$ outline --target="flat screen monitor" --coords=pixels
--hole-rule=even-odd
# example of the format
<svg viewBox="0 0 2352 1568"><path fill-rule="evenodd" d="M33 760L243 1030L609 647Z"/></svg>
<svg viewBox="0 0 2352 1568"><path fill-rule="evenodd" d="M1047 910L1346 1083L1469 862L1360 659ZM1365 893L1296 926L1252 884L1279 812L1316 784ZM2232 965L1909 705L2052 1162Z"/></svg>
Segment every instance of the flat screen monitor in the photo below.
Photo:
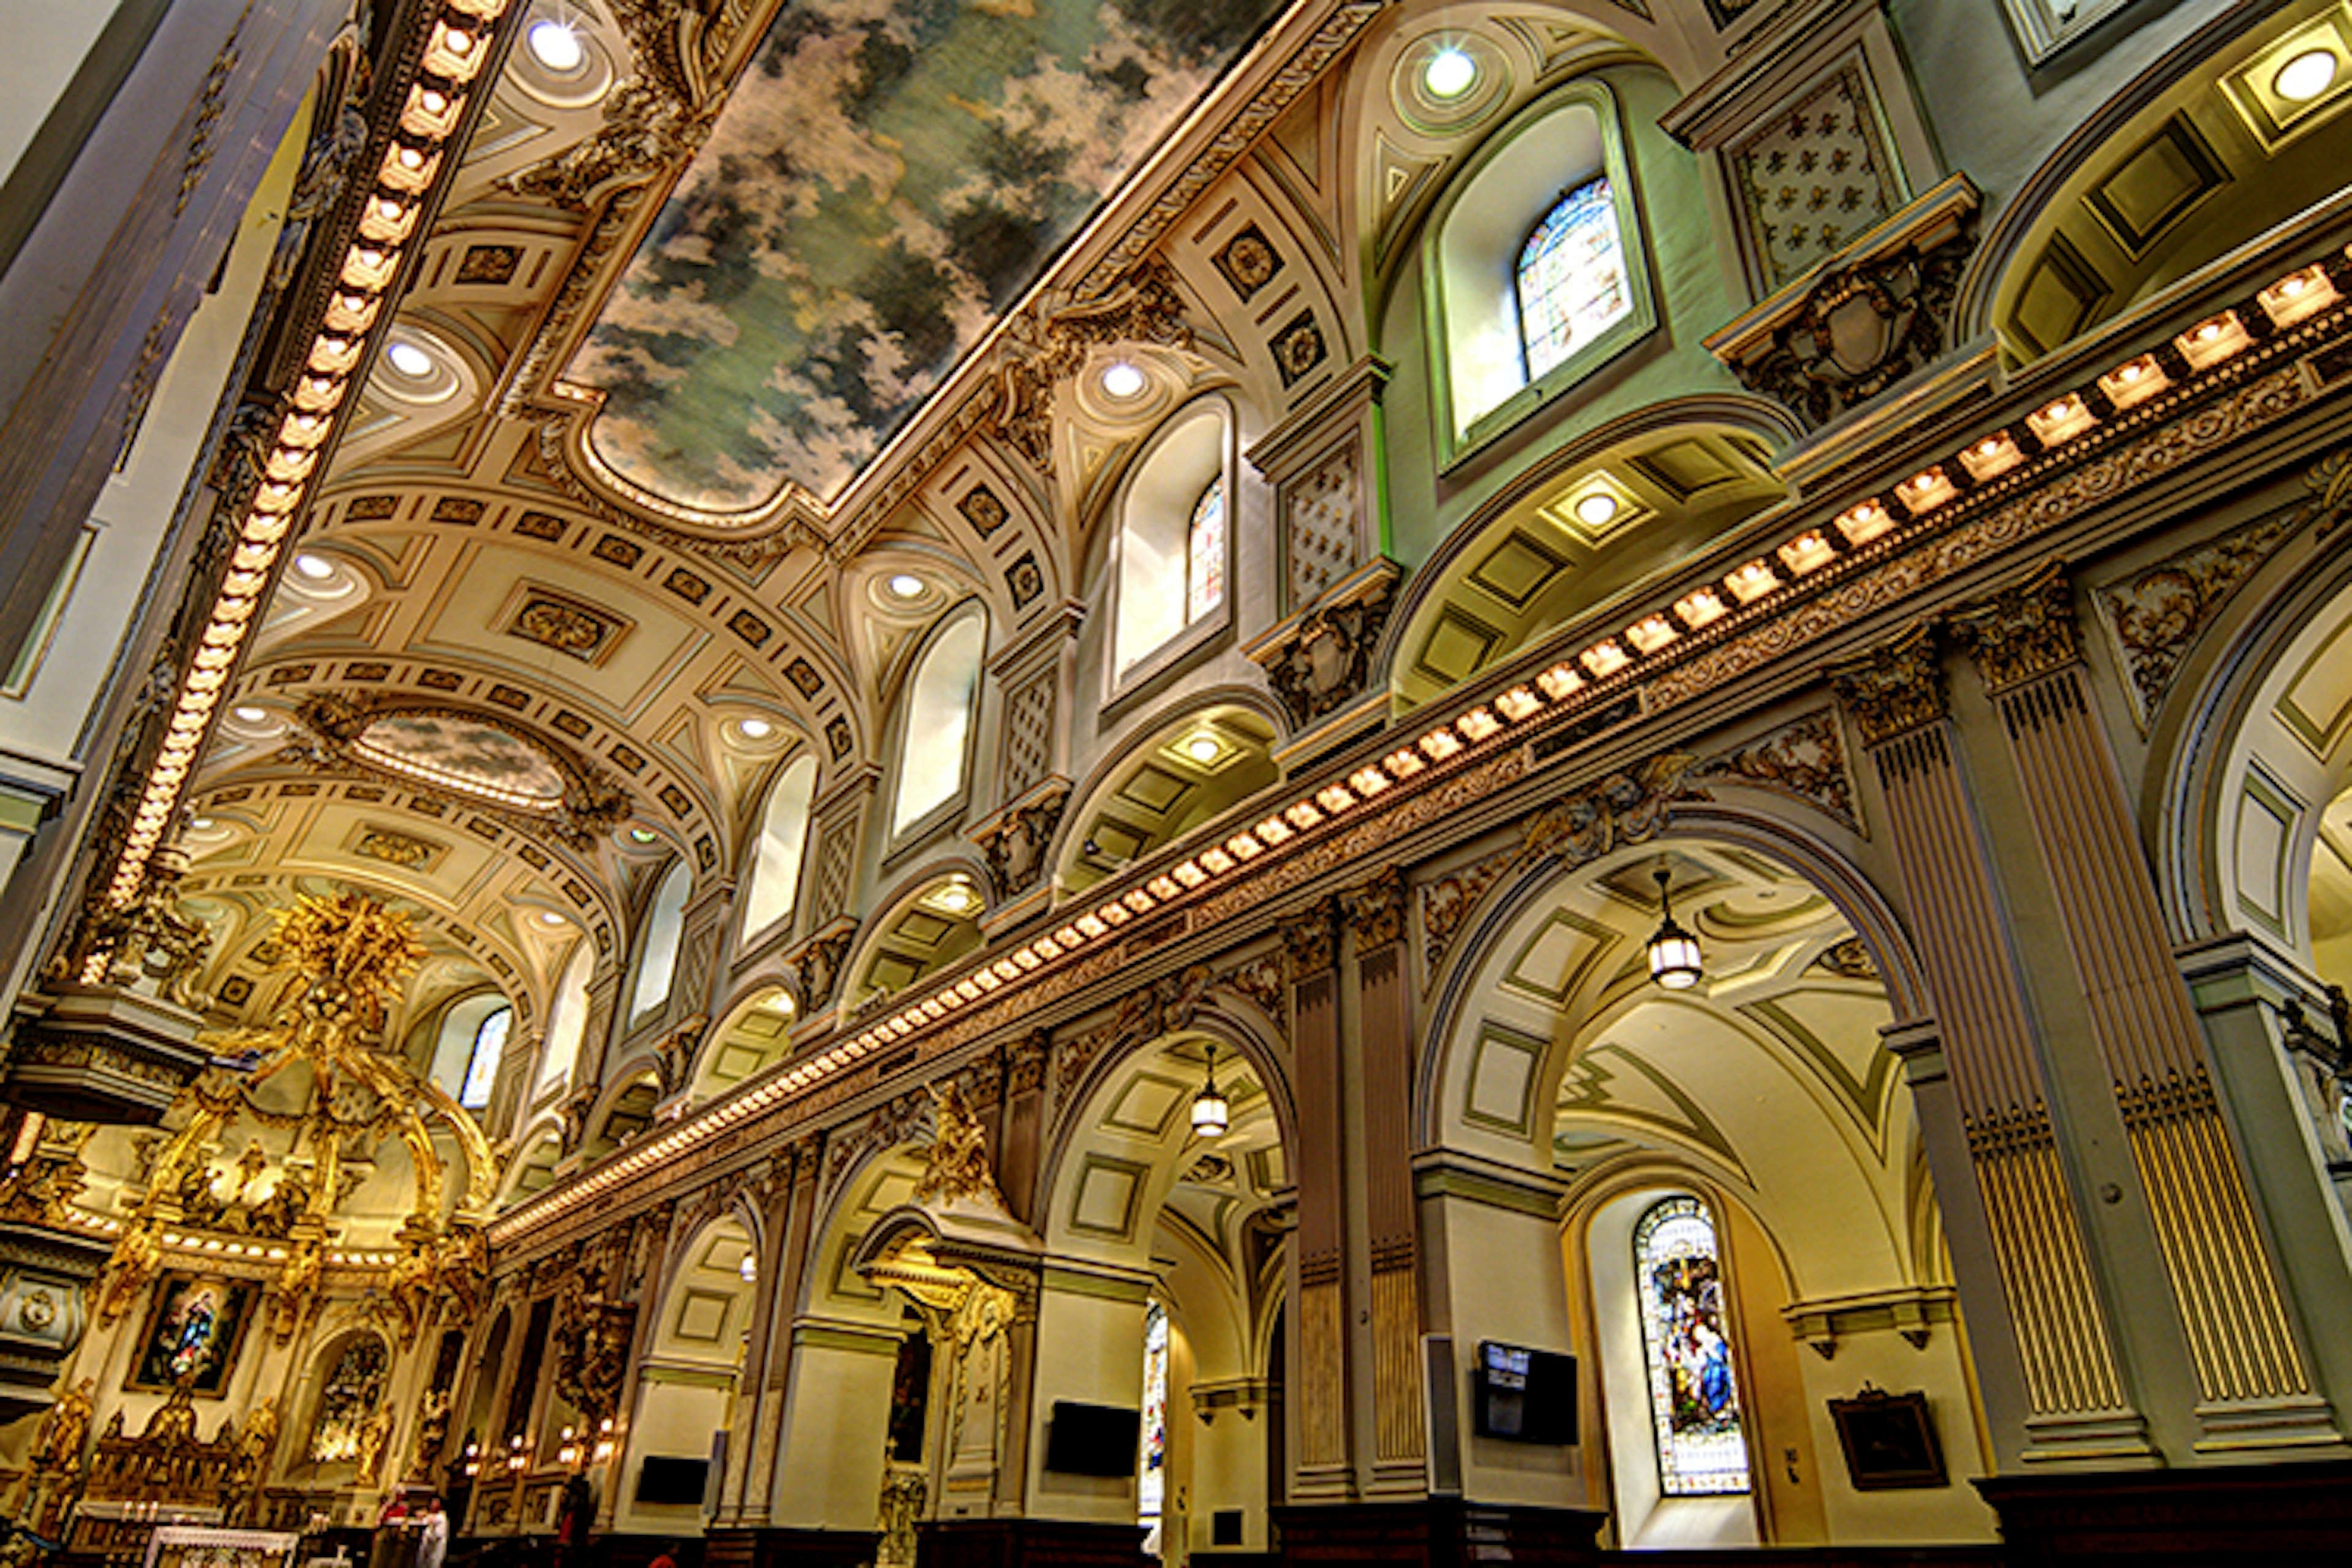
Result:
<svg viewBox="0 0 2352 1568"><path fill-rule="evenodd" d="M704 1458L659 1456L646 1457L638 1478L635 1500L647 1505L700 1505L704 1500L709 1461Z"/></svg>
<svg viewBox="0 0 2352 1568"><path fill-rule="evenodd" d="M1053 1405L1047 1433L1045 1468L1057 1473L1120 1478L1134 1471L1138 1458L1140 1426L1140 1410L1057 1400Z"/></svg>
<svg viewBox="0 0 2352 1568"><path fill-rule="evenodd" d="M1572 1356L1486 1340L1480 1342L1473 1373L1475 1429L1480 1436L1510 1441L1564 1446L1577 1442L1577 1401L1576 1363Z"/></svg>

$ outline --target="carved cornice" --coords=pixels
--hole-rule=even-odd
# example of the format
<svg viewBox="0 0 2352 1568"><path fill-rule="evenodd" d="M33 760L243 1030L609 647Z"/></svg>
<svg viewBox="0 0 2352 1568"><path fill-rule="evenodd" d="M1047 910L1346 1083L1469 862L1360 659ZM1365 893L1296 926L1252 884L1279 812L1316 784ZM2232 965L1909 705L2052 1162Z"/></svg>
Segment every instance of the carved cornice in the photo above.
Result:
<svg viewBox="0 0 2352 1568"><path fill-rule="evenodd" d="M1853 719L1866 746L1880 745L1947 717L1948 707L1940 654L1932 628L1923 623L1858 658L1832 667L1827 673L1840 701Z"/></svg>
<svg viewBox="0 0 2352 1568"><path fill-rule="evenodd" d="M2079 627L2073 606L2071 586L2062 563L2053 562L2024 581L1950 613L1945 619L1958 646L1970 657L1990 692L1997 696L2076 662L2080 659Z"/></svg>

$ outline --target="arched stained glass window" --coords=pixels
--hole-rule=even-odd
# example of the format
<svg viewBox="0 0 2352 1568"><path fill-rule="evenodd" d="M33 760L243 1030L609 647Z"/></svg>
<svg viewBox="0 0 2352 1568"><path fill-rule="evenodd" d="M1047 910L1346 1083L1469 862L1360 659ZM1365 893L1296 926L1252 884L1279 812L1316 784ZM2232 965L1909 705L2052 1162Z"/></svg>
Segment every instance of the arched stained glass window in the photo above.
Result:
<svg viewBox="0 0 2352 1568"><path fill-rule="evenodd" d="M1749 1489L1749 1463L1740 1423L1739 1397L1724 1317L1722 1279L1714 1223L1698 1199L1685 1195L1665 1199L1646 1211L1635 1227L1633 1241L1647 1375L1653 1412L1662 1493L1669 1497L1746 1493Z"/></svg>
<svg viewBox="0 0 2352 1568"><path fill-rule="evenodd" d="M1159 1554L1164 1506L1168 1442L1167 1406L1169 1360L1169 1321L1164 1309L1156 1301L1149 1304L1145 1321L1144 1365L1137 1498L1139 1521L1146 1530L1144 1551L1149 1555Z"/></svg>
<svg viewBox="0 0 2352 1568"><path fill-rule="evenodd" d="M1539 379L1633 309L1624 254L1610 180L1603 176L1570 189L1534 227L1522 247L1516 267L1516 289L1527 380Z"/></svg>
<svg viewBox="0 0 2352 1568"><path fill-rule="evenodd" d="M488 1105L499 1062L513 1018L512 1008L501 1006L487 1016L478 1026L457 1099L461 1108L478 1110Z"/></svg>
<svg viewBox="0 0 2352 1568"><path fill-rule="evenodd" d="M1187 624L1197 621L1220 605L1223 597L1226 522L1225 485L1222 472L1202 491L1192 511L1187 540Z"/></svg>

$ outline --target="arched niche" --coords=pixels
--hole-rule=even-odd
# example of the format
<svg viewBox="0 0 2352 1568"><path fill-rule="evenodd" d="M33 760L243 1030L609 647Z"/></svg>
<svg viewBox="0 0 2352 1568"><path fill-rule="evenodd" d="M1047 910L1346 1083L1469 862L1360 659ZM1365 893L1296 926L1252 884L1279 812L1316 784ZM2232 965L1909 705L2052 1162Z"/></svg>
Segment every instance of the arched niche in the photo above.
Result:
<svg viewBox="0 0 2352 1568"><path fill-rule="evenodd" d="M1585 1411L1587 1496L1618 1498L1620 1547L1976 1538L1990 1532L1991 1518L1959 1492L1889 1494L1855 1488L1834 1450L1816 1452L1811 1414L1865 1376L1929 1392L1941 1446L1956 1478L1986 1468L1956 1289L1936 1225L1920 1222L1920 1206L1934 1205L1913 1098L1881 1033L1911 1001L1895 1002L1877 957L1887 938L1875 909L1754 845L1696 834L1664 838L1580 865L1539 864L1490 892L1470 916L1461 951L1446 960L1423 1095L1426 1135L1452 1154L1560 1190L1568 1215L1561 1316L1585 1364L1625 1363L1627 1329L1632 1266L1620 1256L1635 1219L1608 1206L1636 1187L1702 1195L1719 1227L1742 1383L1756 1394L1750 1453L1799 1452L1794 1467L1755 1461L1750 1488L1732 1500L1660 1498L1652 1426L1621 1409L1628 1390L1610 1385ZM1526 1239L1467 1205L1444 1211L1454 1273L1447 1281L1457 1339L1560 1332L1496 1290L1478 1260ZM1657 871L1666 872L1675 921L1698 937L1705 966L1697 985L1672 992L1652 981L1645 946L1664 918ZM1467 1468L1501 1466L1508 1456L1473 1437ZM1868 1300L1881 1316L1855 1315L1850 1304Z"/></svg>
<svg viewBox="0 0 2352 1568"><path fill-rule="evenodd" d="M1165 1399L1157 1552L1170 1563L1213 1547L1214 1515L1239 1513L1245 1549L1266 1549L1270 1500L1280 1495L1276 1331L1286 1280L1287 1233L1276 1212L1290 1184L1287 1092L1270 1077L1254 1040L1232 1020L1215 1014L1198 1028L1142 1044L1093 1070L1055 1129L1038 1208L1038 1227L1052 1256L1098 1272L1105 1284L1085 1299L1047 1289L1041 1303L1040 1337L1074 1347L1069 1358L1039 1371L1041 1408L1053 1398L1139 1406L1146 1385L1150 1329L1155 1310L1165 1319ZM1214 1082L1230 1107L1228 1131L1213 1137L1194 1133L1192 1107L1210 1079L1214 1052ZM1128 1482L1128 1506L1139 1507L1140 1475Z"/></svg>
<svg viewBox="0 0 2352 1568"><path fill-rule="evenodd" d="M1633 430L1580 444L1538 468L1482 516L1454 532L1412 576L1385 648L1392 704L1408 712L1534 646L1727 536L1786 498L1786 488L1770 468L1769 424L1728 421L1721 405L1653 409ZM1685 605L1695 624L1736 605Z"/></svg>
<svg viewBox="0 0 2352 1568"><path fill-rule="evenodd" d="M2352 137L2352 24L2334 10L2279 7L2217 49L2175 49L2098 110L2025 185L1989 235L1960 291L1962 335L1991 326L2012 359L2028 363L2052 353L2338 195ZM2281 89L2289 62L2316 56L2335 62L2314 93L2298 99Z"/></svg>
<svg viewBox="0 0 2352 1568"><path fill-rule="evenodd" d="M759 1253L758 1238L740 1215L722 1213L687 1235L670 1252L638 1376L635 1403L630 1415L614 1506L614 1529L626 1532L698 1535L703 1526L702 1500L666 1501L638 1496L648 1460L668 1461L657 1469L715 1460L714 1435L729 1429L752 1321Z"/></svg>
<svg viewBox="0 0 2352 1568"><path fill-rule="evenodd" d="M583 1146L583 1163L593 1163L634 1139L651 1125L654 1110L660 1098L659 1083L653 1072L640 1073L608 1097Z"/></svg>
<svg viewBox="0 0 2352 1568"><path fill-rule="evenodd" d="M852 966L847 999L852 1009L872 997L897 994L945 969L979 948L983 939L980 921L987 907L980 879L969 871L957 870L926 877L870 921L870 933Z"/></svg>
<svg viewBox="0 0 2352 1568"><path fill-rule="evenodd" d="M790 1032L796 1016L790 994L780 986L763 986L732 1008L702 1045L688 1092L688 1106L697 1106L721 1096L787 1058L790 1053Z"/></svg>
<svg viewBox="0 0 2352 1568"><path fill-rule="evenodd" d="M988 624L986 612L978 600L968 601L949 612L929 636L915 660L897 708L898 738L896 772L892 788L889 839L892 844L909 843L940 824L963 803L970 786Z"/></svg>
<svg viewBox="0 0 2352 1568"><path fill-rule="evenodd" d="M1170 720L1123 747L1086 785L1061 831L1056 882L1066 893L1084 890L1213 822L1281 777L1272 753L1278 735L1272 721L1252 706L1218 701Z"/></svg>

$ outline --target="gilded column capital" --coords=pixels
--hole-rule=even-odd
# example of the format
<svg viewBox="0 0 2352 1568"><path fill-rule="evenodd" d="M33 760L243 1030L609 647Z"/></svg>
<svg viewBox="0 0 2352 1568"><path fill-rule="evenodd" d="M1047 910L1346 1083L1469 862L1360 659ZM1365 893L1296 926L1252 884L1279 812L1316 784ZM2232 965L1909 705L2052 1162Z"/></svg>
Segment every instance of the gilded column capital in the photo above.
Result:
<svg viewBox="0 0 2352 1568"><path fill-rule="evenodd" d="M1866 746L1878 746L1946 717L1949 706L1933 628L1922 623L1861 656L1831 667L1827 673L1836 695L1854 721Z"/></svg>
<svg viewBox="0 0 2352 1568"><path fill-rule="evenodd" d="M1947 617L1955 643L1969 656L1991 693L1997 696L2079 660L2080 655L2079 625L2073 607L2071 589L2063 563L2053 561L2024 580L1952 613Z"/></svg>
<svg viewBox="0 0 2352 1568"><path fill-rule="evenodd" d="M1391 864L1363 884L1342 894L1342 907L1359 953L1396 942L1402 939L1405 905L1405 888L1402 872Z"/></svg>
<svg viewBox="0 0 2352 1568"><path fill-rule="evenodd" d="M1294 985L1332 969L1335 964L1337 900L1326 898L1315 901L1281 923L1280 930Z"/></svg>
<svg viewBox="0 0 2352 1568"><path fill-rule="evenodd" d="M1040 1028L1033 1030L1008 1047L1006 1067L1007 1094L1015 1096L1042 1089L1051 1049L1051 1039L1046 1030Z"/></svg>

